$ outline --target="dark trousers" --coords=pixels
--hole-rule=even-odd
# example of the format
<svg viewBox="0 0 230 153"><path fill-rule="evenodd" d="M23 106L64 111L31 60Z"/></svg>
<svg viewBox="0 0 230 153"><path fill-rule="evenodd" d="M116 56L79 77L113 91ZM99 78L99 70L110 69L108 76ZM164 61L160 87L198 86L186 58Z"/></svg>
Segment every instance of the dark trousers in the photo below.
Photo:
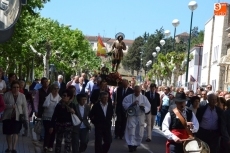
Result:
<svg viewBox="0 0 230 153"><path fill-rule="evenodd" d="M226 141L222 139L221 139L220 143L220 147L219 151L220 149L219 153L230 153L230 146L227 141Z"/></svg>
<svg viewBox="0 0 230 153"><path fill-rule="evenodd" d="M112 142L111 127L104 128L100 127L95 127L95 153L108 153L108 152L110 148L110 146ZM104 142L102 145L102 141Z"/></svg>
<svg viewBox="0 0 230 153"><path fill-rule="evenodd" d="M169 106L162 106L160 112L161 113L160 124L159 126L161 127L164 119L166 115L168 112Z"/></svg>
<svg viewBox="0 0 230 153"><path fill-rule="evenodd" d="M115 122L115 136L122 138L124 135L125 130L126 126L127 119L126 114L125 112L118 112L117 114L116 112L117 118Z"/></svg>
<svg viewBox="0 0 230 153"><path fill-rule="evenodd" d="M198 138L207 143L210 149L210 153L218 153L219 144L219 140L220 138L219 134L217 130L213 131L208 130L204 129L201 127L200 126L199 130L196 135L197 137Z"/></svg>
<svg viewBox="0 0 230 153"><path fill-rule="evenodd" d="M45 147L52 148L53 148L54 143L55 139L55 132L56 134L55 128L52 134L49 133L49 130L51 126L51 121L47 120L43 120L44 132L45 132L44 135L44 141L43 145L44 149Z"/></svg>
<svg viewBox="0 0 230 153"><path fill-rule="evenodd" d="M84 129L79 129L79 131L77 132L73 132L72 135L72 153L78 153L85 152L86 148L87 150L87 146L89 139L89 129L87 128L82 128ZM80 142L80 147L79 144L79 140Z"/></svg>
<svg viewBox="0 0 230 153"><path fill-rule="evenodd" d="M72 145L71 146L72 136L72 127L63 127L59 126L57 127L56 128L56 140L55 153L61 153L61 149L63 137L65 141L65 148L64 153L71 153L71 149Z"/></svg>
<svg viewBox="0 0 230 153"><path fill-rule="evenodd" d="M183 148L183 144L172 143L172 145L171 143L169 147L170 153L184 153Z"/></svg>

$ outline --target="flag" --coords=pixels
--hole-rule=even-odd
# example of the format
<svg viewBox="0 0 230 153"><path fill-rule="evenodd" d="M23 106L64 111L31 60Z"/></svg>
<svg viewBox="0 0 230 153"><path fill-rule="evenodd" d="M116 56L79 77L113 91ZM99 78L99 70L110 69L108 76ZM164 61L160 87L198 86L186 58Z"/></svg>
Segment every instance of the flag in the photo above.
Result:
<svg viewBox="0 0 230 153"><path fill-rule="evenodd" d="M190 76L190 82L196 82L195 78L191 75Z"/></svg>
<svg viewBox="0 0 230 153"><path fill-rule="evenodd" d="M97 50L97 56L106 56L106 49L101 37L99 35L98 37Z"/></svg>

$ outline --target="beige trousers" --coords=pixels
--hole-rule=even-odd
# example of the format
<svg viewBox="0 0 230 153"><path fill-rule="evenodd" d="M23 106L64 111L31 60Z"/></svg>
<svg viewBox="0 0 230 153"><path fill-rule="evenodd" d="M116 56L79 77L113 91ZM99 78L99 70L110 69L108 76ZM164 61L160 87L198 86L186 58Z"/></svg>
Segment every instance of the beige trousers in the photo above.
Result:
<svg viewBox="0 0 230 153"><path fill-rule="evenodd" d="M152 139L152 130L155 123L155 119L156 115L151 115L151 111L150 113L146 115L146 121L147 127L146 125L147 129L147 138Z"/></svg>

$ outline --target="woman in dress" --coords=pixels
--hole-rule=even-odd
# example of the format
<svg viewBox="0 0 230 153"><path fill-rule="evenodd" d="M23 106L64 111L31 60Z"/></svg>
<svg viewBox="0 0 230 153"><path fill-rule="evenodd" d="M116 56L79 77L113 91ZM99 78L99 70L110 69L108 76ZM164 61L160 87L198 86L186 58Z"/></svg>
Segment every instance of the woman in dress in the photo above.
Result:
<svg viewBox="0 0 230 153"><path fill-rule="evenodd" d="M11 82L11 91L8 92L4 94L4 99L6 107L4 111L3 118L3 134L7 135L6 136L7 145L8 147L5 152L8 153L17 153L16 148L18 140L18 134L19 134L22 127L22 123L23 122L19 121L19 116L20 114L24 114L25 116L25 120L28 120L28 115L27 104L26 100L25 95L19 92L19 83L18 81L15 81Z"/></svg>

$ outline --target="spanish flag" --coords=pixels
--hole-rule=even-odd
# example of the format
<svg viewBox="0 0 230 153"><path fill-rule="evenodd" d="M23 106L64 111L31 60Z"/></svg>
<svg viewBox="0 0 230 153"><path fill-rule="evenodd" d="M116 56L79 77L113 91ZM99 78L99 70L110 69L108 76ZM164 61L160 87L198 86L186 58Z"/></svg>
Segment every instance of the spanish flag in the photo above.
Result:
<svg viewBox="0 0 230 153"><path fill-rule="evenodd" d="M97 50L97 56L106 56L106 49L101 37L99 35L98 37Z"/></svg>

